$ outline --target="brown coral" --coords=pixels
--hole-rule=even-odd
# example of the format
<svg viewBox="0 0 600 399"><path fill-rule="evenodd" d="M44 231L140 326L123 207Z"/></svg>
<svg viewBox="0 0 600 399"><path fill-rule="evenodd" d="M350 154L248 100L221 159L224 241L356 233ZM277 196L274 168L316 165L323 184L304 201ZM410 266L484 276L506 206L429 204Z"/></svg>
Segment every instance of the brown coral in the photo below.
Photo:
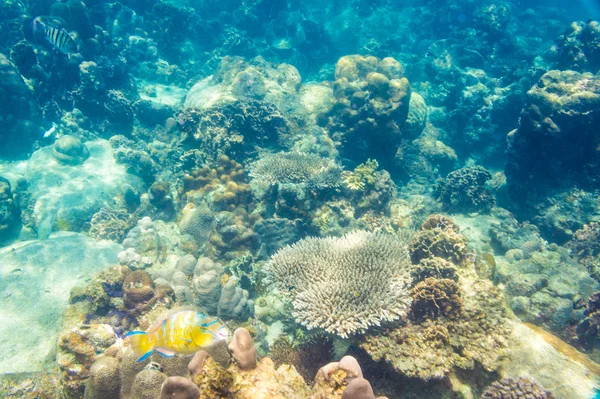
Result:
<svg viewBox="0 0 600 399"><path fill-rule="evenodd" d="M462 309L462 301L458 284L454 280L448 279L444 279L428 278L414 286L411 292L413 299L411 310L411 314L414 319L419 320L427 318L434 319L441 316L453 318L459 315Z"/></svg>
<svg viewBox="0 0 600 399"><path fill-rule="evenodd" d="M210 194L211 202L215 210L224 210L231 211L240 205L250 204L252 200L250 187L247 183L247 176L242 165L223 154L215 166L206 165L198 169L193 170L190 174L186 174L183 179L183 189L181 194L185 194L188 199L192 199L199 195L203 195Z"/></svg>
<svg viewBox="0 0 600 399"><path fill-rule="evenodd" d="M123 283L123 298L125 306L130 309L134 309L142 306L150 302L155 296L156 292L155 285L150 275L146 272L142 270L135 270L125 276Z"/></svg>
<svg viewBox="0 0 600 399"><path fill-rule="evenodd" d="M450 279L456 281L458 280L457 268L454 264L444 259L437 257L427 258L421 259L419 263L413 267L411 273L414 282L420 282L430 277L441 279Z"/></svg>
<svg viewBox="0 0 600 399"><path fill-rule="evenodd" d="M458 265L463 265L468 258L467 242L465 237L458 232L458 228L451 219L440 215L431 215L423 224L418 232L415 233L410 242L410 253L413 264L419 263L422 259L434 257L442 258L450 261Z"/></svg>
<svg viewBox="0 0 600 399"><path fill-rule="evenodd" d="M502 293L490 281L477 279L473 274L462 275L459 281L459 286L463 294L462 312L454 318L440 317L436 319L409 320L402 326L386 331L381 335L367 336L361 346L376 361L386 360L398 373L408 377L426 380L443 378L451 372L458 370L471 370L477 364L485 370L490 372L498 369L500 359L504 356L510 332L506 322L507 315Z"/></svg>

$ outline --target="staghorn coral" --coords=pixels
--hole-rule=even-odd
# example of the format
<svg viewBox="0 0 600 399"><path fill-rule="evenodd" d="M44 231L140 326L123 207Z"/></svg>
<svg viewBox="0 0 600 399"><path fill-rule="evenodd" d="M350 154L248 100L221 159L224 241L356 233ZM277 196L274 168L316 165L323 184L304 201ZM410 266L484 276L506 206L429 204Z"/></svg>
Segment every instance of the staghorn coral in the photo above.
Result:
<svg viewBox="0 0 600 399"><path fill-rule="evenodd" d="M277 289L290 300L294 308L293 315L297 322L309 328L320 328L343 337L359 332L365 332L370 326L378 325L382 322L398 319L406 314L410 301L408 290L410 279L409 261L406 241L398 236L360 231L354 231L340 238L306 238L279 251L271 258L266 267L266 271Z"/></svg>
<svg viewBox="0 0 600 399"><path fill-rule="evenodd" d="M462 309L462 300L459 286L454 280L447 279L428 278L418 284L410 291L413 298L411 309L411 316L418 321L427 318L434 319L440 316L444 316L449 318L453 318L459 315Z"/></svg>
<svg viewBox="0 0 600 399"><path fill-rule="evenodd" d="M486 187L486 183L493 177L487 170L480 166L473 166L460 169L452 172L447 176L445 180L440 182L437 188L438 198L442 203L445 210L452 212L489 212L495 204L495 198L492 192Z"/></svg>
<svg viewBox="0 0 600 399"><path fill-rule="evenodd" d="M510 399L515 398L538 399L553 399L554 397L550 391L543 390L533 382L525 378L520 377L517 381L511 378L506 378L492 383L481 396L481 399Z"/></svg>
<svg viewBox="0 0 600 399"><path fill-rule="evenodd" d="M282 152L274 154L269 154L263 157L253 164L250 176L258 182L268 186L276 184L306 184L310 189L317 190L335 187L339 184L339 179L341 175L341 169L332 159L322 158L317 155L299 152Z"/></svg>
<svg viewBox="0 0 600 399"><path fill-rule="evenodd" d="M467 244L466 238L458 232L458 228L449 218L439 215L431 215L425 221L418 232L414 234L411 240L409 248L411 257L413 263L419 263L422 259L434 257L438 257L449 260L455 264L460 265L465 263L468 257Z"/></svg>

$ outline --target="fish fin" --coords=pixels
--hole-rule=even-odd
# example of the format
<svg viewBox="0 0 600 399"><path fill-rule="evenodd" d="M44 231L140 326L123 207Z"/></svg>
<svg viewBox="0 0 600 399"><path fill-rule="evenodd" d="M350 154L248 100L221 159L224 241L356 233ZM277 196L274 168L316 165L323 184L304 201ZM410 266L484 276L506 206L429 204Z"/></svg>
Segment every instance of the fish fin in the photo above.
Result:
<svg viewBox="0 0 600 399"><path fill-rule="evenodd" d="M161 355L166 358L171 358L175 356L175 352L174 351L163 348L155 348L155 351Z"/></svg>
<svg viewBox="0 0 600 399"><path fill-rule="evenodd" d="M153 350L152 344L150 341L147 333L142 331L133 331L125 335L129 338L130 345L134 353L138 358L138 362L142 362L150 356Z"/></svg>
<svg viewBox="0 0 600 399"><path fill-rule="evenodd" d="M166 322L166 318L164 318L158 321L148 329L147 333L150 334L154 333L155 332L160 329L165 322Z"/></svg>

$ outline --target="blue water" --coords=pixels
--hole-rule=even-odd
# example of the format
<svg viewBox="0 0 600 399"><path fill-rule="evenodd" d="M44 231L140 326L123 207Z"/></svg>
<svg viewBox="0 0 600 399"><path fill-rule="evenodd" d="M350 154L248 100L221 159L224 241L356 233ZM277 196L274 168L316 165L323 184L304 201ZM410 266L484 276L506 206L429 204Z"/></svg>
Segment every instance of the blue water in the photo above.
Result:
<svg viewBox="0 0 600 399"><path fill-rule="evenodd" d="M144 393L134 378L152 380L147 392L158 397L179 388L212 395L196 377L212 367L228 367L233 378L251 372L256 390L267 385L269 366L254 367L257 358L271 357L275 365L292 364L304 381L290 388L282 376L272 396L341 397L318 392L367 390L388 398L442 398L460 394L493 399L530 390L544 398L597 399L600 331L600 71L600 5L597 1L481 0L192 1L188 0L5 0L0 3L0 299L1 397L126 398ZM183 336L165 337L153 346L177 353L172 363L155 354L137 365L126 334L131 331L152 331L181 306L221 320L229 331L218 336L183 325ZM347 375L336 387L318 369L345 356L355 358L325 368ZM185 371L194 352L206 349L221 364L191 362L191 376ZM221 390L223 398L256 397L232 383Z"/></svg>

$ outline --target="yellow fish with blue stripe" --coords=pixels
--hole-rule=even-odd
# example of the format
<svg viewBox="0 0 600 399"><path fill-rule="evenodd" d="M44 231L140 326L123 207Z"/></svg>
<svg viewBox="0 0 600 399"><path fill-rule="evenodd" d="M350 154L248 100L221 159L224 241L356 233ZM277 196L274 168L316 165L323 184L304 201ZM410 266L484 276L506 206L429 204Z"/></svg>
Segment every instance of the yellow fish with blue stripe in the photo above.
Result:
<svg viewBox="0 0 600 399"><path fill-rule="evenodd" d="M196 310L180 310L173 312L146 332L142 331L132 331L127 334L132 348L139 362L144 361L155 351L165 357L173 357L175 353L186 354L192 354L203 348L211 346L230 337L227 327L217 318L209 316Z"/></svg>

